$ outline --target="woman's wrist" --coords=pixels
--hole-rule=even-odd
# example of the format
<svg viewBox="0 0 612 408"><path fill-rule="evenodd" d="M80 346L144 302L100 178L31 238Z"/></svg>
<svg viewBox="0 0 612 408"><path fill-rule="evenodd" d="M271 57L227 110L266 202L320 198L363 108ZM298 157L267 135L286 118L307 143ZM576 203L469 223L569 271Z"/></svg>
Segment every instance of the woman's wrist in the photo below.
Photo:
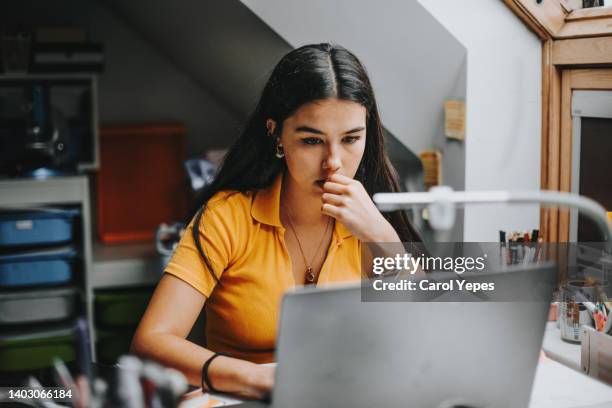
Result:
<svg viewBox="0 0 612 408"><path fill-rule="evenodd" d="M399 237L395 230L387 220L383 219L384 223L379 230L370 229L369 234L362 241L368 242L383 243L397 242L401 242Z"/></svg>
<svg viewBox="0 0 612 408"><path fill-rule="evenodd" d="M210 382L216 390L226 393L230 393L249 398L262 398L269 390L266 376L262 374L261 366L251 362L226 356L220 356L210 365L208 374Z"/></svg>
<svg viewBox="0 0 612 408"><path fill-rule="evenodd" d="M245 383L243 372L247 370L249 362L227 356L219 356L212 362L208 368L208 378L211 385L217 390L221 392L233 393L241 390Z"/></svg>

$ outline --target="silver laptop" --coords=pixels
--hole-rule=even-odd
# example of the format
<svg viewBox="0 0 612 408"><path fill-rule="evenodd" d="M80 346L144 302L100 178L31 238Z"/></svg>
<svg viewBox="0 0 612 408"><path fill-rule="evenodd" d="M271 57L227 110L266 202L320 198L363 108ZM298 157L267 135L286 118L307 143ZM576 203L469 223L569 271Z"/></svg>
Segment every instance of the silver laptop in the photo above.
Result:
<svg viewBox="0 0 612 408"><path fill-rule="evenodd" d="M306 289L286 295L283 300L277 350L276 378L272 398L272 407L524 407L528 405L552 293L556 284L556 267L539 265L501 273L484 275L483 280L521 282L524 287L538 286L538 293L535 297L508 302L362 302L361 285L324 289ZM528 284L537 275L538 285Z"/></svg>

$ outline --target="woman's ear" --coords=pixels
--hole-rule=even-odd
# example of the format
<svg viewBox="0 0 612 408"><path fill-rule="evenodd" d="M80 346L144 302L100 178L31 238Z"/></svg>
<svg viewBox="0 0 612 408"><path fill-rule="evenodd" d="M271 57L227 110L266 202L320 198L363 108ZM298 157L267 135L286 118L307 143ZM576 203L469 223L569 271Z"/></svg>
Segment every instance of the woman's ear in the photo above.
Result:
<svg viewBox="0 0 612 408"><path fill-rule="evenodd" d="M270 118L269 117L266 121L266 126L268 135L274 135L276 128L276 121Z"/></svg>

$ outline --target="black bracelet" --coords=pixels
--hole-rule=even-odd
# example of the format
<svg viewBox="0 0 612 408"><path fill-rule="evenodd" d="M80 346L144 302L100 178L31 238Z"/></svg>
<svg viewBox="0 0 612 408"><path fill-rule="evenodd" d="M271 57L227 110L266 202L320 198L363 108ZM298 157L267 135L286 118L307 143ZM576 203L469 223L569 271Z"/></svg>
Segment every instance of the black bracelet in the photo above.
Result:
<svg viewBox="0 0 612 408"><path fill-rule="evenodd" d="M218 393L223 392L214 388L211 383L210 379L208 375L208 370L210 365L215 358L221 356L230 356L229 353L220 352L216 353L212 356L203 364L202 369L202 389L205 389L204 384L210 393Z"/></svg>

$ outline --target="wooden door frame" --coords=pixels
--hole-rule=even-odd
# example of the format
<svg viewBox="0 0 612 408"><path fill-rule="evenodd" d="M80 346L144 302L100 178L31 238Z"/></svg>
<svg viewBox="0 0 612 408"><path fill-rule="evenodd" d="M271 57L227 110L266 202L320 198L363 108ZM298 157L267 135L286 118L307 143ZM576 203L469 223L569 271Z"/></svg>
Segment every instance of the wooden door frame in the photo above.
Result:
<svg viewBox="0 0 612 408"><path fill-rule="evenodd" d="M571 97L574 90L612 89L612 25L612 8L600 9L573 10L569 0L502 0L527 27L538 36L542 43L541 82L542 86L541 125L541 169L540 184L542 190L571 191L572 131ZM567 242L569 238L569 210L560 211L555 209L542 209L540 213L540 235L548 242Z"/></svg>
<svg viewBox="0 0 612 408"><path fill-rule="evenodd" d="M560 191L571 191L572 148L572 132L573 128L572 99L573 91L580 90L612 90L612 68L584 69L563 69L562 73L561 90L561 131L560 138L561 142L560 161L559 165L560 169ZM559 216L558 241L563 242L569 241L569 211L560 211Z"/></svg>

